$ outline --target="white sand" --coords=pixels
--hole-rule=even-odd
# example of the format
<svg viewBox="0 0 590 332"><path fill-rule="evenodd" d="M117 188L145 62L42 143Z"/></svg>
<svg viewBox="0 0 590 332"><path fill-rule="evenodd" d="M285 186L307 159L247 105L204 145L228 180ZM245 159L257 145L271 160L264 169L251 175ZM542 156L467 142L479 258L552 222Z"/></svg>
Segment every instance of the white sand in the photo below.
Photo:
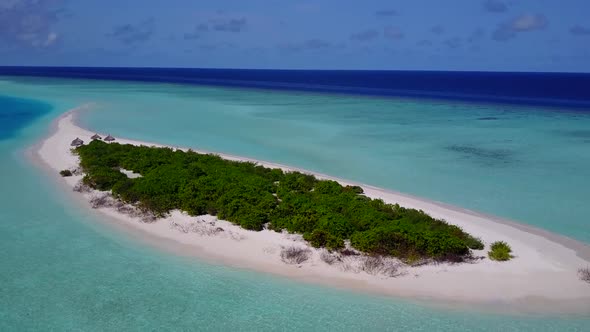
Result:
<svg viewBox="0 0 590 332"><path fill-rule="evenodd" d="M320 259L320 250L313 249L311 259L299 265L287 265L280 258L281 248L291 246L307 247L299 236L268 231L252 232L211 216L191 217L175 210L170 217L151 223L145 223L109 208L97 209L121 226L160 246L170 248L183 255L192 255L233 266L259 270L312 282L381 294L439 301L443 303L462 303L499 306L509 311L517 307L519 311L573 311L590 312L590 284L580 281L577 274L578 268L590 266L589 248L578 242L542 231L455 207L361 184L367 196L381 198L386 202L423 210L436 218L442 218L484 241L487 250L474 252L478 256L485 256L490 243L499 240L506 241L512 246L515 258L507 262L495 262L486 258L473 264L442 264L399 268L404 275L393 278L379 274L375 275L356 271L344 271L343 264L328 265ZM38 145L38 158L58 175L59 170L76 168L79 159L70 152L70 143L76 136L88 143L94 133L77 126L74 121L76 109L61 116L55 123L55 132ZM251 161L270 167L302 171L281 165L229 155L219 155L225 159ZM161 145L117 138L118 143L153 146ZM81 179L79 175L62 179L71 188ZM334 179L344 185L358 184L315 173L318 178ZM84 194L89 198L97 193ZM355 262L350 262L354 269Z"/></svg>

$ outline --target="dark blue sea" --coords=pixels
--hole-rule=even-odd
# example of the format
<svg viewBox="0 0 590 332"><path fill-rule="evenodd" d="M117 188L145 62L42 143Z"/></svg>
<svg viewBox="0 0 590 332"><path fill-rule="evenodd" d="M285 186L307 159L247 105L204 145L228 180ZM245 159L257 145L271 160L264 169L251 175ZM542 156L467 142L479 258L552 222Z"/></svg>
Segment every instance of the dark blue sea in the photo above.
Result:
<svg viewBox="0 0 590 332"><path fill-rule="evenodd" d="M438 71L376 71L344 70L271 70L225 69L171 68L108 68L86 67L0 67L0 75L23 76L38 76L72 78L111 80L126 80L150 82L163 82L245 87L285 90L294 90L389 96L409 96L413 97L478 101L553 106L563 106L590 109L590 73L537 73L515 72L460 72Z"/></svg>

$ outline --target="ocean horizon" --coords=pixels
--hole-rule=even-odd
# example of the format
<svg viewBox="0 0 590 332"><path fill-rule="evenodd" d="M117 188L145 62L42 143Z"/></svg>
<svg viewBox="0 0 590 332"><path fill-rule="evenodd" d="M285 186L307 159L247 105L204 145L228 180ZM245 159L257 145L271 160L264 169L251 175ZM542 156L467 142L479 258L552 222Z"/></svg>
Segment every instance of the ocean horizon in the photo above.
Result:
<svg viewBox="0 0 590 332"><path fill-rule="evenodd" d="M319 330L323 326L343 330L431 329L436 330L584 330L590 322L588 315L512 315L448 308L435 308L408 300L373 296L300 283L259 273L205 263L158 251L98 223L94 214L73 204L50 177L28 161L25 151L48 134L51 122L65 111L89 103L93 108L79 116L84 127L118 136L178 146L188 146L286 164L499 216L590 243L590 225L587 220L589 191L590 97L590 74L544 73L487 73L307 71L261 71L105 68L0 67L0 118L12 120L0 123L0 151L5 161L0 170L7 177L0 193L2 200L2 270L0 277L4 288L0 320L3 330L44 329L122 330L169 329ZM392 83L393 76L404 80L403 84Z"/></svg>
<svg viewBox="0 0 590 332"><path fill-rule="evenodd" d="M238 69L143 67L50 67L0 66L0 75L15 76L51 77L149 82L175 83L216 86L334 93L358 95L424 98L529 105L564 107L586 110L590 110L590 93L584 87L590 85L590 73L558 72L439 71L419 70L324 70L262 69Z"/></svg>

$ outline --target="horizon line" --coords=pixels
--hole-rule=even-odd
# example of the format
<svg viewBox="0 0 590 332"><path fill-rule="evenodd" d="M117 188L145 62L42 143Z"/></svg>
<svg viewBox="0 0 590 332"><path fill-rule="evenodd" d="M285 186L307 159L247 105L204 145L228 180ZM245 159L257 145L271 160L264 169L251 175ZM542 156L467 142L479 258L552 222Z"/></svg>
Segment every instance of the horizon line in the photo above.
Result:
<svg viewBox="0 0 590 332"><path fill-rule="evenodd" d="M50 69L57 69L61 68L74 69L176 69L180 70L184 69L197 70L224 70L247 71L277 71L300 72L404 72L402 73L415 72L442 73L493 73L516 74L567 74L590 75L590 72L560 71L502 71L480 70L440 70L418 69L321 69L301 68L297 69L291 68L247 68L215 67L166 67L144 66L71 66L25 65L0 65L0 69L8 68L13 69L39 68Z"/></svg>

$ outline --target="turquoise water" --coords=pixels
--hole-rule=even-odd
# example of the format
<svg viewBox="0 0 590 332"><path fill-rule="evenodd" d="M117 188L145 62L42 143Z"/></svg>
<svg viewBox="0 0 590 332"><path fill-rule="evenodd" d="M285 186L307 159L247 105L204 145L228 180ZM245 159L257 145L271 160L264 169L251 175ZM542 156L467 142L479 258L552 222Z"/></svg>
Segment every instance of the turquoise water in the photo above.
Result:
<svg viewBox="0 0 590 332"><path fill-rule="evenodd" d="M328 139L315 141L320 133L330 129L331 115L315 113L311 105L328 104L329 96L302 96L309 107L299 106L308 116L297 116L288 108L297 98L292 94L279 98L268 93L255 93L261 100L259 109L250 98L247 110L236 111L242 101L248 101L246 91L160 85L147 85L98 82L36 80L0 81L1 94L30 100L8 100L0 98L0 114L9 114L15 103L27 105L26 121L0 123L2 130L11 134L0 139L2 185L0 189L0 331L49 330L287 330L397 330L458 331L583 330L590 326L590 317L516 316L438 309L403 300L376 297L298 283L258 273L214 265L169 255L145 246L99 222L91 211L68 202L69 194L56 189L55 181L25 157L25 150L47 133L51 120L64 111L80 103L93 101L97 103L97 112L88 114L83 120L88 124L101 129L109 116L114 124L107 129L127 136L186 145L194 141L204 148L260 157L313 169L317 165L328 165L330 158L341 158L345 147L327 154L324 159L314 159ZM271 131L277 133L277 139L249 152L246 148L257 146L254 136L257 130L261 136ZM337 137L344 122L354 122L351 115L335 122L332 134ZM334 168L345 175L363 165L345 164ZM349 142L352 154L361 151L371 155L370 149L380 147L372 144L361 149ZM285 142L292 142L289 154L273 156ZM144 114L140 126L129 122L130 114ZM360 128L368 126L367 115L356 118ZM227 138L220 142L208 138L209 134ZM199 105L196 98L200 93L208 95ZM256 129L249 128L257 118L262 122ZM166 135L164 128L172 124L174 129ZM367 100L367 103L387 103L382 100ZM232 122L222 122L233 116L239 117ZM176 116L184 117L185 121L173 121ZM280 109L274 112L265 112L265 108ZM301 144L316 143L308 149ZM337 138L327 146L337 146ZM216 123L216 130L206 128ZM346 127L352 133L352 123ZM339 102L343 109L348 103Z"/></svg>
<svg viewBox="0 0 590 332"><path fill-rule="evenodd" d="M278 162L461 206L526 223L590 243L590 226L588 198L590 191L590 112L443 101L418 101L406 99L383 98L177 85L74 80L20 79L15 82L0 82L0 90L23 96L43 96L52 100L74 104L95 102L95 110L84 115L81 120L85 126L117 135L175 145L188 146Z"/></svg>

